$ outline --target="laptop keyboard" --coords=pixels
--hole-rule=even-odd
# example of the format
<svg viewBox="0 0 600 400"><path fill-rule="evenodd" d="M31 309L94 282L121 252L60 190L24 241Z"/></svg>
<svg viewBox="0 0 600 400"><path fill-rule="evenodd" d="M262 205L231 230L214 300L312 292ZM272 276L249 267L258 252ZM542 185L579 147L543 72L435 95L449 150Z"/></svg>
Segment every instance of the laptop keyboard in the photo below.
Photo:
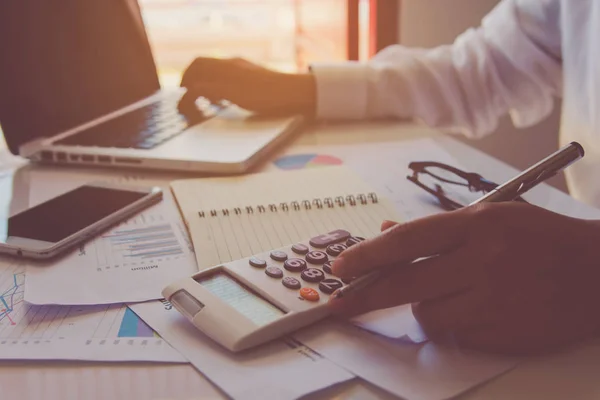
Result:
<svg viewBox="0 0 600 400"><path fill-rule="evenodd" d="M192 124L179 112L177 107L179 98L175 97L169 97L117 117L55 142L54 144L76 146L87 146L121 148L151 149L178 135L190 126L202 121L194 120Z"/></svg>

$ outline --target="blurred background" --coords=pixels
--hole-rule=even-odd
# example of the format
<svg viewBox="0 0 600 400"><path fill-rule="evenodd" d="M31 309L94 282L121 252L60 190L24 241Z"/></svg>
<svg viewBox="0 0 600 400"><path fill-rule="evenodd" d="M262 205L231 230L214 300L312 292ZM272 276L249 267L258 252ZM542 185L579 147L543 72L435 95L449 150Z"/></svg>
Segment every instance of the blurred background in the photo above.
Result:
<svg viewBox="0 0 600 400"><path fill-rule="evenodd" d="M196 56L229 57L242 57L278 70L291 72L306 69L310 63L320 61L366 60L376 52L390 44L399 43L409 46L431 47L452 42L465 29L479 25L481 18L497 4L498 0L181 0L138 0L142 8L144 19L156 61L161 83L164 87L177 86L183 70ZM558 141L559 106L550 117L535 127L517 131L506 117L502 120L497 133L481 140L468 143L518 168L524 168L556 149ZM558 175L550 183L565 191L564 178ZM3 141L0 129L0 148Z"/></svg>
<svg viewBox="0 0 600 400"><path fill-rule="evenodd" d="M216 57L241 57L280 70L288 72L303 70L313 61L342 61L348 59L348 0L139 0L142 10L163 86L178 85L182 70L198 55ZM360 0L362 21L358 21L365 36L368 23L368 0Z"/></svg>

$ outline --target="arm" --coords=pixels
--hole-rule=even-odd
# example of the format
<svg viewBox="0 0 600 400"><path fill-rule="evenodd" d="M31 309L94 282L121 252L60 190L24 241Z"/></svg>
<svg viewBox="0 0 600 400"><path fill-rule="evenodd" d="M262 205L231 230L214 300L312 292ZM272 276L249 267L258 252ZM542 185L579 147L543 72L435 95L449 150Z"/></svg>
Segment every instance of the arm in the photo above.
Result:
<svg viewBox="0 0 600 400"><path fill-rule="evenodd" d="M409 48L397 45L386 48L367 63L346 63L335 65L315 65L312 70L316 78L317 116L324 118L379 118L384 117L417 118L432 126L472 136L479 136L494 131L500 116L509 112L516 126L523 127L536 123L548 115L553 108L553 97L561 94L562 69L560 49L559 0L503 0L483 21L481 27L469 30L457 38L453 45L428 50Z"/></svg>
<svg viewBox="0 0 600 400"><path fill-rule="evenodd" d="M597 244L600 239L600 221L575 219L528 204L516 202L484 203L399 224L387 221L382 224L382 233L344 251L332 264L333 273L340 278L353 278L385 267L384 275L372 284L341 298L330 298L331 311L347 316L404 304L412 304L413 313L429 339L480 350L521 355L547 352L600 335L600 318L597 312L600 296L597 283L600 278Z"/></svg>

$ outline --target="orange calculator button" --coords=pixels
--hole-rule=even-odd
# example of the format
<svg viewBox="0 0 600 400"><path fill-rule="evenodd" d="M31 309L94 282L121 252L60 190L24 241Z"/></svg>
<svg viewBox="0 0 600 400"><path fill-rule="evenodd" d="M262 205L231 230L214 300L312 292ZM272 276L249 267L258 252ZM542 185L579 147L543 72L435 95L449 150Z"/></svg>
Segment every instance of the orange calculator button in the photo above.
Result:
<svg viewBox="0 0 600 400"><path fill-rule="evenodd" d="M305 299L309 301L318 301L320 297L318 292L315 290L311 288L305 287L300 290L300 296Z"/></svg>

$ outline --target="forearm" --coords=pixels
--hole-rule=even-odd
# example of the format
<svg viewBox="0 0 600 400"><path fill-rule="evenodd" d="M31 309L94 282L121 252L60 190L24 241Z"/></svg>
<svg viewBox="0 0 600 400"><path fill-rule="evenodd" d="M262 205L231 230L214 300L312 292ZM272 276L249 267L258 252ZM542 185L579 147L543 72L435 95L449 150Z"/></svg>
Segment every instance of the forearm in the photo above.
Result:
<svg viewBox="0 0 600 400"><path fill-rule="evenodd" d="M384 50L367 63L353 63L341 65L318 65L313 68L317 83L316 104L317 115L324 118L345 118L356 119L388 117L421 119L428 125L473 136L481 135L493 131L500 116L510 112L517 126L529 125L545 117L552 108L554 96L560 93L561 77L561 63L554 54L549 54L529 33L541 17L536 14L537 19L529 20L518 14L525 11L517 7L515 0L507 0L490 14L479 29L466 31L452 46L443 46L432 50L412 49L401 46L393 46ZM525 1L528 9L535 8L532 1ZM531 12L540 13L539 8Z"/></svg>

